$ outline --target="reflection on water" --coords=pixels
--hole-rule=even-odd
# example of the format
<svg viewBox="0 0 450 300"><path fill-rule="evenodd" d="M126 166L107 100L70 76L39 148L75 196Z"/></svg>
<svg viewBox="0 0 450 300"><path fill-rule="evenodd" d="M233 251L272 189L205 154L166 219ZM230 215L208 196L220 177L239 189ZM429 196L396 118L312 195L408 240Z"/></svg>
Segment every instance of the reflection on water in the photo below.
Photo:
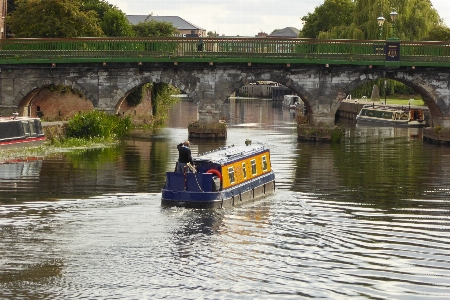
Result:
<svg viewBox="0 0 450 300"><path fill-rule="evenodd" d="M247 138L267 145L271 150L273 168L276 174L277 193L270 197L244 206L221 210L161 209L159 192L164 182L164 172L173 168L177 155L176 144L186 139L188 118L182 112L196 112L193 102L183 101L173 109L169 126L161 130L135 132L133 137L116 148L86 150L61 154L41 160L0 166L0 290L4 299L163 299L243 299L325 298L330 299L441 299L447 297L450 286L450 238L447 233L449 229L450 163L448 148L422 143L420 131L401 128L346 127L346 141L339 145L297 142L294 117L288 109L273 107L269 101L237 100L227 103L222 114L229 124L227 141L191 140L193 155L226 145L242 143Z"/></svg>

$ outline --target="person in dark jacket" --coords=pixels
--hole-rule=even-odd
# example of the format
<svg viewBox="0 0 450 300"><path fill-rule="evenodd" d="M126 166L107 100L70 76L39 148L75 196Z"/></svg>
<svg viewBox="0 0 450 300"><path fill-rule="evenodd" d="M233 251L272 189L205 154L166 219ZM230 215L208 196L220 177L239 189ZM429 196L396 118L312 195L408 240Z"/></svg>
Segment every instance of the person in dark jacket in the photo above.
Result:
<svg viewBox="0 0 450 300"><path fill-rule="evenodd" d="M189 172L190 171L188 167L187 168L187 163L189 163L193 166L193 162L190 148L190 143L187 139L186 141L177 145L178 153L179 151L179 156L176 168L176 172L180 172L184 173L185 167L187 172Z"/></svg>

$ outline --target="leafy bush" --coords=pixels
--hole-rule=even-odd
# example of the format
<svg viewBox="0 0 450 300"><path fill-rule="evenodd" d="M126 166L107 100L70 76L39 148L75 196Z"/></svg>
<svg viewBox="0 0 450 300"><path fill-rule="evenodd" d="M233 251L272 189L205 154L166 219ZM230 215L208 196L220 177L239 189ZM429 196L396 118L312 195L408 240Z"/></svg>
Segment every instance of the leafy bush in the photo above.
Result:
<svg viewBox="0 0 450 300"><path fill-rule="evenodd" d="M67 129L67 138L97 139L111 140L124 137L128 133L132 126L131 117L127 116L121 117L109 115L104 112L94 110L94 111L77 114L68 122Z"/></svg>

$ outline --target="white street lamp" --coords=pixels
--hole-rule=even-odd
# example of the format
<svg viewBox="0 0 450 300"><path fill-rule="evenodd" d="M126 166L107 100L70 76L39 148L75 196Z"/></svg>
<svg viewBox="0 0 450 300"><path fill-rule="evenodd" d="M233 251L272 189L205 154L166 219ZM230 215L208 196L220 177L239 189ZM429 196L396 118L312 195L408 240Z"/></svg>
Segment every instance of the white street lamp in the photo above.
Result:
<svg viewBox="0 0 450 300"><path fill-rule="evenodd" d="M395 25L398 15L398 14L395 10L395 8L390 14L391 20L393 24L392 27L392 38L395 38Z"/></svg>
<svg viewBox="0 0 450 300"><path fill-rule="evenodd" d="M379 17L377 19L378 24L380 32L380 39L382 39L383 23L384 25L385 19L382 14L382 12Z"/></svg>

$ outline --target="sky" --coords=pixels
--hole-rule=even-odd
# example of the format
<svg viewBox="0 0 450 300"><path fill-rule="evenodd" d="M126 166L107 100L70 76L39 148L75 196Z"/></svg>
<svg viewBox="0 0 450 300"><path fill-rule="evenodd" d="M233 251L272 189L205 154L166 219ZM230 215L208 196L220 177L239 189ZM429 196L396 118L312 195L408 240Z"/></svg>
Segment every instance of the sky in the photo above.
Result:
<svg viewBox="0 0 450 300"><path fill-rule="evenodd" d="M146 15L151 14L155 16L178 16L191 23L208 31L214 31L220 35L233 36L255 36L261 31L270 34L276 29L282 29L288 27L294 27L301 30L302 26L301 18L309 13L312 13L316 7L322 5L325 0L207 0L164 0L160 1L142 0L106 0L107 2L116 6L127 15ZM439 15L447 26L450 26L450 0L431 0L433 7L437 10ZM401 15L401 10L397 12Z"/></svg>

